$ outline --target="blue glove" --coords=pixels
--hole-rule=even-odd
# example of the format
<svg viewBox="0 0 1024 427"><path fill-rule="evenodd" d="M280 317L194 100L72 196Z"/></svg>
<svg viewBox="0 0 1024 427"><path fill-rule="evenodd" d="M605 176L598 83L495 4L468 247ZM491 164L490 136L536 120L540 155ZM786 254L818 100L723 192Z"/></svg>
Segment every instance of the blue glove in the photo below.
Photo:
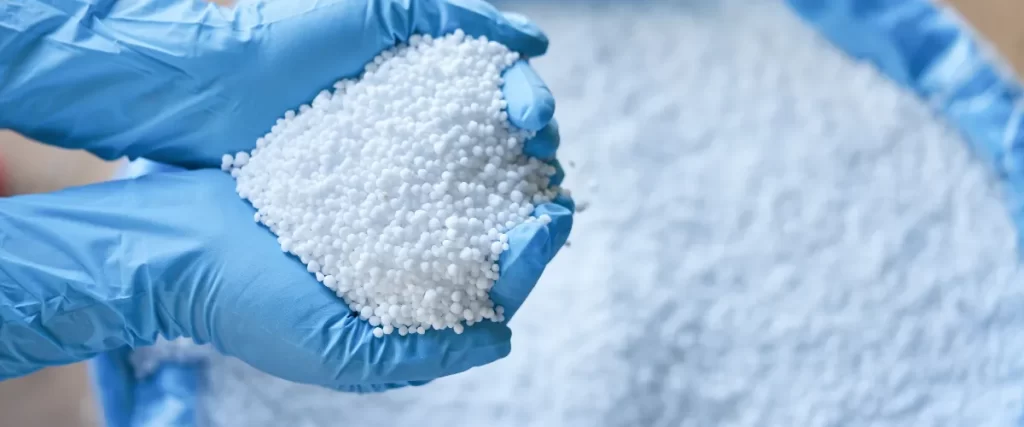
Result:
<svg viewBox="0 0 1024 427"><path fill-rule="evenodd" d="M344 308L342 301L312 278L299 261L279 251L275 236L251 219L254 210L234 193L234 181L221 171L198 170L158 174L46 194L0 199L0 379L23 375L45 366L75 362L109 351L152 344L157 336L193 338L264 371L289 380L351 391L374 391L422 383L497 360L510 352L510 331L504 324L481 323L460 334L437 330L421 336L372 338L371 327ZM0 122L48 144L86 149L104 158L147 157L186 167L215 166L223 153L250 149L282 112L305 102L339 78L353 76L379 51L416 33L441 34L458 28L499 41L530 57L545 52L546 37L522 18L504 16L483 2L474 0L368 1L324 0L248 3L235 12L187 1L159 2L68 0L6 0L0 7L0 64L0 85ZM526 224L509 232L511 249L501 256L501 276L491 297L513 315L571 229L573 203L567 199L536 208L554 219L549 225ZM506 71L504 91L513 124L540 132L527 146L527 152L552 161L558 141L551 94L524 61Z"/></svg>
<svg viewBox="0 0 1024 427"><path fill-rule="evenodd" d="M407 39L413 33L440 35L462 27L468 34L497 40L526 57L540 56L547 50L547 38L537 27L519 15L504 15L482 0L325 0L243 1L233 10L195 0L5 0L0 3L0 129L8 128L39 141L67 148L84 148L105 159L145 157L155 161L189 168L218 167L223 154L252 149L254 140L264 135L284 112L309 101L340 78L357 76L379 52ZM528 67L521 67L505 78L521 90L509 93L509 116L527 130L541 130L551 119L555 106L546 88Z"/></svg>

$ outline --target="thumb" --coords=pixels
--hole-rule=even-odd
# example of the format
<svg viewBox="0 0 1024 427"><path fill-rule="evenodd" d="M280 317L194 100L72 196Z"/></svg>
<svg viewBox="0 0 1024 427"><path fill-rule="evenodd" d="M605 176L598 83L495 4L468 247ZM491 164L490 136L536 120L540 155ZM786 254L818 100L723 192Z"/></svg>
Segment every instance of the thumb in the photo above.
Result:
<svg viewBox="0 0 1024 427"><path fill-rule="evenodd" d="M461 28L468 35L478 37L483 36L489 39L503 44L526 57L538 57L546 53L550 41L538 26L524 16L516 13L503 13L487 2L480 0L421 0L409 2L400 2L419 6L418 10L411 10L410 19L414 24L412 33L419 32L435 35L447 34Z"/></svg>
<svg viewBox="0 0 1024 427"><path fill-rule="evenodd" d="M526 299L540 278L546 266L566 241L571 230L573 221L571 200L567 199L541 205L534 212L534 216L547 215L551 217L551 222L547 224L533 222L519 225L509 232L509 249L502 253L499 260L500 275L490 295L495 304L503 307L506 319L510 319L518 310Z"/></svg>

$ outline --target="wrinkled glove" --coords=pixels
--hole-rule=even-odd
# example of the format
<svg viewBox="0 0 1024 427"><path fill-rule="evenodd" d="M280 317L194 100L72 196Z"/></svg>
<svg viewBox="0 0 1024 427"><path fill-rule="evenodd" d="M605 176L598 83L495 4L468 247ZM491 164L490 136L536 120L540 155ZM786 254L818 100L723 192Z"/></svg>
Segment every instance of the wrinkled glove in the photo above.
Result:
<svg viewBox="0 0 1024 427"><path fill-rule="evenodd" d="M76 362L107 351L152 344L157 336L193 338L264 371L289 380L354 391L371 391L424 382L497 360L510 352L510 332L504 324L484 322L457 336L451 331L433 331L421 336L372 338L370 325L354 316L337 296L317 282L295 258L281 252L273 234L252 220L253 208L235 194L233 179L218 170L199 170L158 174L46 194L0 199L0 379L26 374L45 366ZM339 78L354 77L375 54L416 33L439 35L462 27L469 35L485 35L531 57L545 52L545 36L522 18L503 16L484 2L473 0L291 0L284 2L246 3L234 11L187 1L7 0L0 7L0 110L3 123L29 136L61 147L84 148L104 158L145 157L185 167L217 166L223 153L249 150L283 112L308 101ZM509 232L510 248L499 260L501 277L491 295L512 316L536 282L544 268L564 242L571 227L573 203L566 199L536 208L554 218L550 224L525 224ZM504 91L512 124L540 132L527 146L528 153L552 161L558 141L551 94L524 61L506 71Z"/></svg>
<svg viewBox="0 0 1024 427"><path fill-rule="evenodd" d="M34 139L63 147L87 149L105 159L145 157L154 161L191 168L219 166L223 154L253 149L253 141L264 135L284 112L308 102L339 79L357 76L374 56L417 33L439 35L461 28L468 34L493 39L526 57L538 57L547 51L547 37L534 25L519 15L504 15L482 0L241 0L236 8L228 9L192 0L6 0L0 3L0 128L10 128ZM509 115L515 124L529 130L541 130L551 119L555 105L548 91L529 67L519 66L504 78L519 89L508 92Z"/></svg>

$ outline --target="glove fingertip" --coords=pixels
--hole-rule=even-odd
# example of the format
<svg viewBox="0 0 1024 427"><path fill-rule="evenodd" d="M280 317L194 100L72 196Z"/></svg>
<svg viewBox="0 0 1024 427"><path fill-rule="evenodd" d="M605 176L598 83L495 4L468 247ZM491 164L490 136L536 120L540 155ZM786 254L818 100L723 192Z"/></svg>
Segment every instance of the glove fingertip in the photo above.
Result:
<svg viewBox="0 0 1024 427"><path fill-rule="evenodd" d="M546 214L551 218L551 222L547 224L550 244L549 249L549 256L548 260L552 259L565 243L567 241L573 225L574 218L572 209L562 204L565 203L574 205L572 199L565 196L560 195L555 202L545 204L538 206L535 210L535 215L542 215Z"/></svg>
<svg viewBox="0 0 1024 427"><path fill-rule="evenodd" d="M491 300L505 309L505 318L511 318L532 291L545 267L549 259L548 252L549 231L547 227L537 222L518 225L508 233L509 249L502 253L499 259L499 277L491 291Z"/></svg>
<svg viewBox="0 0 1024 427"><path fill-rule="evenodd" d="M572 228L574 202L568 196L558 195L556 202L542 204L535 209L533 216L548 215L552 220L547 224L532 222L519 225L508 233L509 249L503 252L499 260L500 270L499 279L491 291L491 300L505 309L505 316L508 320L515 314L531 293L547 265L567 240Z"/></svg>
<svg viewBox="0 0 1024 427"><path fill-rule="evenodd" d="M555 101L550 90L525 60L520 60L504 71L502 76L504 81L502 89L507 105L507 113L512 124L521 129L532 131L540 131L552 121L555 110Z"/></svg>

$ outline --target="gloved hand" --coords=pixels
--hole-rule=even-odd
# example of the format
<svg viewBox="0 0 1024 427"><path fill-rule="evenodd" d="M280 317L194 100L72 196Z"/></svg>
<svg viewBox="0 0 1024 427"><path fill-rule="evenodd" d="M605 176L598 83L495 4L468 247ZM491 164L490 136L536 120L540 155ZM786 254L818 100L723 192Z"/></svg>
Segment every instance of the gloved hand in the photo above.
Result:
<svg viewBox="0 0 1024 427"><path fill-rule="evenodd" d="M253 209L234 193L232 179L221 171L202 170L170 173L0 201L0 379L26 374L44 366L76 362L110 350L151 344L159 336L188 336L281 378L344 390L371 391L424 382L497 360L509 352L510 331L504 324L482 323L461 334L436 330L422 336L371 338L370 327L344 308L343 302L312 278L297 260L281 252L270 232L252 221ZM184 1L9 0L0 5L0 64L0 99L0 121L41 141L91 151L103 157L140 156L188 167L217 166L223 153L250 149L281 113L307 101L338 78L354 76L375 53L416 33L441 34L461 27L470 35L485 35L532 57L545 52L546 37L519 17L505 17L483 2L474 0L291 0L287 2L247 3L234 12ZM571 227L573 203L568 199L536 209L554 218L549 225L527 224L513 230L492 297L511 316L532 288L547 263L564 242ZM529 154L553 160L558 141L551 94L524 61L506 71L504 91L513 124L541 132L527 144Z"/></svg>
<svg viewBox="0 0 1024 427"><path fill-rule="evenodd" d="M503 15L482 0L332 0L242 1L232 10L194 0L6 0L0 5L0 125L37 140L69 148L85 148L105 159L146 157L150 160L190 168L219 166L222 155L251 149L254 140L264 135L284 112L309 101L340 78L357 76L378 53L407 39L413 33L439 35L461 28L468 34L497 40L526 57L541 56L547 49L547 37L534 25L519 15ZM530 67L521 67L505 79L521 89L507 95L520 97L508 114L523 128L540 131L552 117L555 103Z"/></svg>

